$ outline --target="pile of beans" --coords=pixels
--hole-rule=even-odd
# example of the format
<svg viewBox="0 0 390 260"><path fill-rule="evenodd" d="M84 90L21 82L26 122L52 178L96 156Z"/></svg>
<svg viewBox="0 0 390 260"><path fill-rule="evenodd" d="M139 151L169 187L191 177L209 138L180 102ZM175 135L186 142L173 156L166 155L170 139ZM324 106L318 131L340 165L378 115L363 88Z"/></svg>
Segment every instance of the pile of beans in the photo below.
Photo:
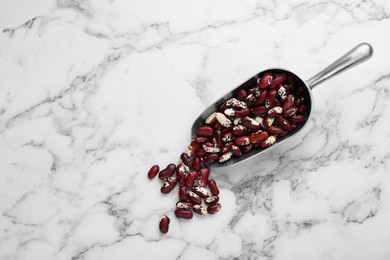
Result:
<svg viewBox="0 0 390 260"><path fill-rule="evenodd" d="M239 157L253 149L265 149L276 142L278 138L286 135L305 122L307 118L307 108L304 88L296 84L293 76L283 72L280 73L269 71L264 73L257 80L257 84L237 92L235 97L224 102L219 109L210 115L196 130L196 135L188 147L188 151L180 155L180 163L176 165L172 163L161 171L158 165L153 165L148 173L149 179L153 179L158 173L159 179L164 181L160 192L167 194L179 185L178 194L179 200L176 204L175 216L179 218L191 219L194 212L200 215L213 214L217 213L221 208L219 201L219 191L214 179L209 179L210 171L209 165L214 162L225 163L234 156ZM163 234L168 232L170 219L164 215L160 221L160 230Z"/></svg>

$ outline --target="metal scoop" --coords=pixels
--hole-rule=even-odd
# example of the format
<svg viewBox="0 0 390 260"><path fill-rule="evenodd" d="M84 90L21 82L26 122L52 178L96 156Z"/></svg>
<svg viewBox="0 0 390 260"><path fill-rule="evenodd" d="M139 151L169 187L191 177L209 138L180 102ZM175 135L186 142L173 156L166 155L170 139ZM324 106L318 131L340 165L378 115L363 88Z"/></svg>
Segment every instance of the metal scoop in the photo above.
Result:
<svg viewBox="0 0 390 260"><path fill-rule="evenodd" d="M305 95L307 98L307 112L308 116L306 121L296 129L283 137L279 137L276 143L270 147L265 149L258 148L252 149L249 153L244 154L240 157L233 157L229 160L223 163L214 162L209 167L222 167L234 165L259 155L270 150L302 130L306 126L312 115L312 107L313 103L311 90L318 85L340 73L345 71L369 59L373 54L373 49L371 45L367 43L360 43L355 47L331 64L306 81L303 80L293 72L282 68L273 68L262 71L258 73L237 87L228 92L201 113L192 125L191 134L194 139L195 136L196 128L204 123L207 117L214 112L218 110L221 105L230 98L235 97L237 92L241 89L246 89L252 86L256 85L258 79L263 72L272 70L277 73L286 72L294 77L296 83L304 88Z"/></svg>

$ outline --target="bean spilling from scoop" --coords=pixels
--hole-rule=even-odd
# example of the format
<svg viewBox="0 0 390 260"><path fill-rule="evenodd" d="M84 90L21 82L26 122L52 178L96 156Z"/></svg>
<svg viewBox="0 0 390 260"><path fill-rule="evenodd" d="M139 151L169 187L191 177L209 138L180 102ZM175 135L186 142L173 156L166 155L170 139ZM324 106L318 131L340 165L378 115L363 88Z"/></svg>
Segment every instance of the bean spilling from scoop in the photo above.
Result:
<svg viewBox="0 0 390 260"><path fill-rule="evenodd" d="M180 155L180 163L176 165L172 163L160 171L160 167L156 165L152 166L148 173L148 178L152 179L157 175L164 182L160 191L165 194L170 193L175 187L179 186L178 195L179 199L176 204L175 217L183 219L193 219L193 212L201 216L217 213L221 208L219 201L219 191L215 179L209 179L210 171L208 166L212 163L225 163L234 157L239 157L249 152L253 149L265 149L277 142L278 138L285 136L296 129L307 120L307 108L304 88L295 83L293 76L283 72L279 73L269 71L262 74L255 85L238 91L235 97L225 101L220 107L218 111L213 112L196 130L196 135L189 144L187 152ZM160 231L165 234L168 230L170 219L164 215L160 222Z"/></svg>

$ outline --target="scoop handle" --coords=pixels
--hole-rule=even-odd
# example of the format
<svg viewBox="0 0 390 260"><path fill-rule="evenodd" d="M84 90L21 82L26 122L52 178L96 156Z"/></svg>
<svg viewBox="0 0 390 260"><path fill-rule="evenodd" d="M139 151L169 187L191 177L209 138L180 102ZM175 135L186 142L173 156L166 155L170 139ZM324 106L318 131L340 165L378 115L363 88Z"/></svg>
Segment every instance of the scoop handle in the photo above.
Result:
<svg viewBox="0 0 390 260"><path fill-rule="evenodd" d="M373 54L373 49L371 45L367 43L360 43L348 52L328 66L309 79L307 83L311 90L316 86L333 77L369 59Z"/></svg>

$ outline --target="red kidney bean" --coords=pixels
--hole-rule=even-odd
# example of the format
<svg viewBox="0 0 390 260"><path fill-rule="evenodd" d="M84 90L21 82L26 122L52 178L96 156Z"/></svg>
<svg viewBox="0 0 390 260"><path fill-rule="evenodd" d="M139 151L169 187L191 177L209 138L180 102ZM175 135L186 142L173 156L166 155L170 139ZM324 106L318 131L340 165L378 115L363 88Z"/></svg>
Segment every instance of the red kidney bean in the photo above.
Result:
<svg viewBox="0 0 390 260"><path fill-rule="evenodd" d="M171 164L168 165L164 170L160 171L159 175L159 179L164 180L170 177L174 174L176 169L176 165L171 163Z"/></svg>
<svg viewBox="0 0 390 260"><path fill-rule="evenodd" d="M216 112L216 116L217 120L223 127L228 128L232 127L233 124L232 124L231 120L227 117L226 116L226 115L220 112Z"/></svg>
<svg viewBox="0 0 390 260"><path fill-rule="evenodd" d="M219 201L219 197L215 195L211 196L207 198L204 200L206 204L214 204L218 202Z"/></svg>
<svg viewBox="0 0 390 260"><path fill-rule="evenodd" d="M195 181L198 177L198 172L196 170L192 170L186 177L185 181L185 185L189 188L191 188L194 184Z"/></svg>
<svg viewBox="0 0 390 260"><path fill-rule="evenodd" d="M192 168L196 170L197 171L199 171L201 167L201 161L199 157L194 157L192 161Z"/></svg>
<svg viewBox="0 0 390 260"><path fill-rule="evenodd" d="M289 121L281 115L278 115L276 118L276 119L279 124L285 131L290 132L293 130L291 126Z"/></svg>
<svg viewBox="0 0 390 260"><path fill-rule="evenodd" d="M164 183L160 190L162 194L163 193L166 194L173 190L174 187L176 186L177 182L176 178L170 177L164 182Z"/></svg>
<svg viewBox="0 0 390 260"><path fill-rule="evenodd" d="M258 133L252 134L249 136L249 140L251 144L258 143L260 143L267 139L269 135L268 134L266 131L263 131Z"/></svg>
<svg viewBox="0 0 390 260"><path fill-rule="evenodd" d="M290 108L294 106L294 96L292 94L288 94L282 107L283 111L287 111Z"/></svg>
<svg viewBox="0 0 390 260"><path fill-rule="evenodd" d="M178 164L176 168L176 177L177 181L179 184L183 184L185 180L185 176L186 172L185 168L182 164Z"/></svg>
<svg viewBox="0 0 390 260"><path fill-rule="evenodd" d="M266 97L268 93L268 92L265 88L260 94L257 100L257 104L260 105L264 105L265 103Z"/></svg>
<svg viewBox="0 0 390 260"><path fill-rule="evenodd" d="M190 144L187 149L187 154L190 156L194 156L197 152L198 148L199 150L200 144L196 142L194 141L196 140L192 140Z"/></svg>
<svg viewBox="0 0 390 260"><path fill-rule="evenodd" d="M266 72L259 80L258 78L258 87L261 89L267 88L272 82L273 78L272 74L270 72Z"/></svg>
<svg viewBox="0 0 390 260"><path fill-rule="evenodd" d="M178 201L176 204L176 208L179 209L192 209L194 205L192 202L186 201Z"/></svg>
<svg viewBox="0 0 390 260"><path fill-rule="evenodd" d="M209 192L203 187L199 186L193 186L192 189L193 192L202 198L206 198L210 196Z"/></svg>
<svg viewBox="0 0 390 260"><path fill-rule="evenodd" d="M193 217L193 214L191 210L185 209L176 209L175 212L175 214L177 218L190 219Z"/></svg>
<svg viewBox="0 0 390 260"><path fill-rule="evenodd" d="M283 101L286 99L287 95L287 91L286 87L282 86L280 86L278 90L278 94L279 98Z"/></svg>
<svg viewBox="0 0 390 260"><path fill-rule="evenodd" d="M276 106L272 108L268 111L268 116L271 117L275 117L277 115L282 113L283 111L281 107L280 106Z"/></svg>
<svg viewBox="0 0 390 260"><path fill-rule="evenodd" d="M207 212L205 208L204 208L200 205L194 205L192 209L194 212L198 214L203 216L207 214Z"/></svg>
<svg viewBox="0 0 390 260"><path fill-rule="evenodd" d="M241 101L235 98L232 98L228 100L220 107L224 109L221 110L224 110L229 107L238 108L244 109L248 107L247 106L245 102L243 101Z"/></svg>
<svg viewBox="0 0 390 260"><path fill-rule="evenodd" d="M229 142L233 140L234 140L234 136L231 130L230 129L227 131L222 132L222 134L221 138L223 142Z"/></svg>
<svg viewBox="0 0 390 260"><path fill-rule="evenodd" d="M157 165L153 165L150 169L148 173L148 178L151 179L152 179L156 176L159 171L159 166Z"/></svg>
<svg viewBox="0 0 390 260"><path fill-rule="evenodd" d="M273 107L275 103L275 99L277 94L277 90L275 89L270 89L267 93L267 95L265 101L265 105L267 108L271 108Z"/></svg>
<svg viewBox="0 0 390 260"><path fill-rule="evenodd" d="M230 142L223 144L221 148L221 152L224 153L225 153L231 150L231 148L233 144L233 142Z"/></svg>
<svg viewBox="0 0 390 260"><path fill-rule="evenodd" d="M290 108L285 111L283 111L283 115L287 117L289 117L293 115L295 115L298 110L299 109L294 106Z"/></svg>
<svg viewBox="0 0 390 260"><path fill-rule="evenodd" d="M210 142L206 142L202 144L203 149L208 153L218 153L220 150L221 149L214 144Z"/></svg>
<svg viewBox="0 0 390 260"><path fill-rule="evenodd" d="M205 121L206 124L209 125L214 125L217 121L215 114L216 115L215 111L214 114L213 112L210 116L209 115Z"/></svg>
<svg viewBox="0 0 390 260"><path fill-rule="evenodd" d="M220 156L218 161L220 162L218 163L222 163L227 161L230 160L233 154L233 153L229 151L230 152L227 152L223 154Z"/></svg>
<svg viewBox="0 0 390 260"><path fill-rule="evenodd" d="M261 143L261 147L263 148L267 148L271 146L272 144L276 142L277 139L276 135L270 135L266 140Z"/></svg>
<svg viewBox="0 0 390 260"><path fill-rule="evenodd" d="M213 136L214 129L212 127L205 125L201 125L203 126L199 126L196 130L196 134L200 136L209 137Z"/></svg>
<svg viewBox="0 0 390 260"><path fill-rule="evenodd" d="M260 88L259 90L258 86L256 86L249 88L248 91L249 94L253 94L256 98L260 95Z"/></svg>
<svg viewBox="0 0 390 260"><path fill-rule="evenodd" d="M251 109L251 111L252 115L257 116L262 116L267 114L268 110L265 106L258 106Z"/></svg>
<svg viewBox="0 0 390 260"><path fill-rule="evenodd" d="M239 157L242 155L241 149L237 146L236 145L232 145L231 149L231 153L232 152L234 156Z"/></svg>
<svg viewBox="0 0 390 260"><path fill-rule="evenodd" d="M181 163L185 166L190 170L191 170L192 166L192 162L190 157L185 153L182 153L180 157Z"/></svg>
<svg viewBox="0 0 390 260"><path fill-rule="evenodd" d="M246 127L242 125L237 125L232 128L232 133L236 136L248 135L250 134L250 130Z"/></svg>
<svg viewBox="0 0 390 260"><path fill-rule="evenodd" d="M209 188L212 194L216 196L217 195L219 195L219 190L216 183L214 179L210 179L208 183Z"/></svg>
<svg viewBox="0 0 390 260"><path fill-rule="evenodd" d="M186 201L188 199L187 188L186 186L180 186L179 189L179 199L182 201Z"/></svg>
<svg viewBox="0 0 390 260"><path fill-rule="evenodd" d="M292 115L294 116L290 116L289 119L292 122L298 124L303 123L305 120L303 116L301 115Z"/></svg>
<svg viewBox="0 0 390 260"><path fill-rule="evenodd" d="M218 122L217 121L214 125L214 129L222 129L222 125Z"/></svg>
<svg viewBox="0 0 390 260"><path fill-rule="evenodd" d="M259 123L254 119L250 117L246 116L244 117L242 117L241 121L242 125L243 125L248 128L252 131L256 131L260 130L261 127Z"/></svg>
<svg viewBox="0 0 390 260"><path fill-rule="evenodd" d="M255 95L253 94L249 94L251 95L248 95L246 99L246 103L248 107L251 107L257 103L257 99Z"/></svg>
<svg viewBox="0 0 390 260"><path fill-rule="evenodd" d="M248 107L247 109L237 110L235 110L235 115L233 116L237 117L241 117L249 115L251 112L251 111Z"/></svg>
<svg viewBox="0 0 390 260"><path fill-rule="evenodd" d="M194 139L195 142L199 143L199 144L204 142L209 141L209 138L200 136L196 136Z"/></svg>
<svg viewBox="0 0 390 260"><path fill-rule="evenodd" d="M212 204L207 207L207 212L210 214L214 214L218 212L221 208L221 204L219 203L214 203L216 204Z"/></svg>
<svg viewBox="0 0 390 260"><path fill-rule="evenodd" d="M204 165L208 165L219 158L219 157L218 153L211 153L209 154L208 154L204 157L203 162Z"/></svg>
<svg viewBox="0 0 390 260"><path fill-rule="evenodd" d="M297 110L298 114L304 115L305 113L306 115L307 107L304 105L300 105L298 108L298 112Z"/></svg>
<svg viewBox="0 0 390 260"><path fill-rule="evenodd" d="M241 136L239 137L234 140L234 144L238 146L244 146L250 144L249 136Z"/></svg>
<svg viewBox="0 0 390 260"><path fill-rule="evenodd" d="M216 129L214 132L214 140L213 138L215 145L215 146L220 147L222 146L222 141L221 137L222 135L222 131L220 129Z"/></svg>
<svg viewBox="0 0 390 260"><path fill-rule="evenodd" d="M271 117L267 116L263 118L262 125L263 127L268 128L274 123L275 118L273 117Z"/></svg>
<svg viewBox="0 0 390 260"><path fill-rule="evenodd" d="M161 232L162 233L166 234L168 232L169 228L169 226L170 220L168 216L165 215L160 219L159 228Z"/></svg>
<svg viewBox="0 0 390 260"><path fill-rule="evenodd" d="M271 134L276 134L280 136L284 136L289 132L285 131L279 127L275 126L270 126L272 127L269 127L267 131Z"/></svg>
<svg viewBox="0 0 390 260"><path fill-rule="evenodd" d="M274 77L270 86L271 89L274 88L278 87L279 85L284 83L287 80L288 76L286 73L282 73L278 74Z"/></svg>
<svg viewBox="0 0 390 260"><path fill-rule="evenodd" d="M245 90L243 89L242 89L238 91L236 97L237 99L241 101L245 101L247 96L247 94Z"/></svg>
<svg viewBox="0 0 390 260"><path fill-rule="evenodd" d="M197 194L192 191L188 191L187 194L188 192L188 196L191 201L195 204L201 204L201 199Z"/></svg>
<svg viewBox="0 0 390 260"><path fill-rule="evenodd" d="M252 149L252 145L248 144L250 145L242 146L241 149L242 153L249 153Z"/></svg>
<svg viewBox="0 0 390 260"><path fill-rule="evenodd" d="M210 172L210 169L208 167L205 167L201 168L199 173L198 182L201 187L206 187L208 183L209 180L208 180Z"/></svg>
<svg viewBox="0 0 390 260"><path fill-rule="evenodd" d="M202 148L204 147L200 147L197 153L198 158L199 157L203 157L206 153L206 151Z"/></svg>

